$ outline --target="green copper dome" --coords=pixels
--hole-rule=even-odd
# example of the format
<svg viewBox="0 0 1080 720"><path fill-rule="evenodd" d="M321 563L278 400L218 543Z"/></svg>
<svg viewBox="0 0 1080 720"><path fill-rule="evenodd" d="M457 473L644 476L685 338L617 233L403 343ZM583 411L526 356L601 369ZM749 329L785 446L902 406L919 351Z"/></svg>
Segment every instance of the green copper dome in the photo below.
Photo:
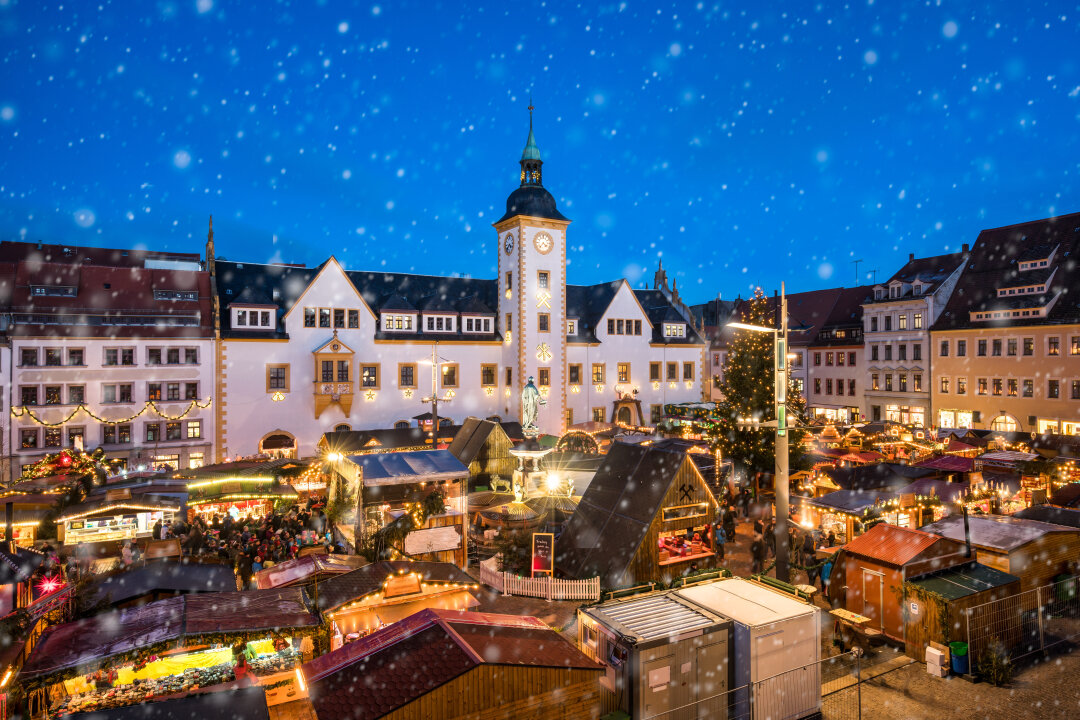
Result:
<svg viewBox="0 0 1080 720"><path fill-rule="evenodd" d="M526 145L522 154L521 160L540 160L541 156L531 127L531 118L530 121L530 129Z"/></svg>

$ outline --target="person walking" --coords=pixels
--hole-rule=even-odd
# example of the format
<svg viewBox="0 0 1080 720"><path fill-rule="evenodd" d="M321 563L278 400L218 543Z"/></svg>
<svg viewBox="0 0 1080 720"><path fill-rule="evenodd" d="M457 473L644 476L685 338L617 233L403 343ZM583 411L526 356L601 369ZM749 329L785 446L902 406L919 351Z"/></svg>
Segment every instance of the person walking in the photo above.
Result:
<svg viewBox="0 0 1080 720"><path fill-rule="evenodd" d="M721 524L717 524L714 529L715 545L715 549L719 560L723 561L725 558L725 545L727 541L727 537L724 528Z"/></svg>
<svg viewBox="0 0 1080 720"><path fill-rule="evenodd" d="M802 564L806 571L808 578L808 585L815 586L819 568L816 567L816 555L813 536L809 531L804 536L802 552Z"/></svg>

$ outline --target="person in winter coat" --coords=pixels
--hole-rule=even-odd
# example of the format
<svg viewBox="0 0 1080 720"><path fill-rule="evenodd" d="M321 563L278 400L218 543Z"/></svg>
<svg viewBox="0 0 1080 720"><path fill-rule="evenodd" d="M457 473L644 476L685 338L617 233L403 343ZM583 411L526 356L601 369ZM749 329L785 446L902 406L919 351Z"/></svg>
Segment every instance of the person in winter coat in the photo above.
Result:
<svg viewBox="0 0 1080 720"><path fill-rule="evenodd" d="M751 547L752 565L751 570L752 574L757 574L761 573L764 567L766 548L763 539L760 535L755 535Z"/></svg>
<svg viewBox="0 0 1080 720"><path fill-rule="evenodd" d="M152 532L152 536L154 540L162 540L162 534L163 524L161 519L158 519L153 526Z"/></svg>
<svg viewBox="0 0 1080 720"><path fill-rule="evenodd" d="M727 541L726 533L722 525L717 524L714 531L715 543L715 550L718 557L722 562L725 558L725 545Z"/></svg>

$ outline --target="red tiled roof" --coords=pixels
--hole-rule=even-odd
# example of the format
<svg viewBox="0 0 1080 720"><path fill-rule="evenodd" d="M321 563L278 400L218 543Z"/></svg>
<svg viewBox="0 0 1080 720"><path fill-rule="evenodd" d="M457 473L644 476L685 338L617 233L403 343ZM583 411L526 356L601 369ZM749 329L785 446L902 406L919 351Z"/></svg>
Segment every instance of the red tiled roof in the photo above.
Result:
<svg viewBox="0 0 1080 720"><path fill-rule="evenodd" d="M537 618L483 613L427 609L362 639L305 664L302 671L307 682L312 705L320 717L381 717L482 664L542 667L568 667L601 671L602 667L590 660Z"/></svg>
<svg viewBox="0 0 1080 720"><path fill-rule="evenodd" d="M845 545L844 550L849 554L877 560L892 565L901 566L912 560L942 538L919 530L898 527L883 522L876 525L868 531Z"/></svg>

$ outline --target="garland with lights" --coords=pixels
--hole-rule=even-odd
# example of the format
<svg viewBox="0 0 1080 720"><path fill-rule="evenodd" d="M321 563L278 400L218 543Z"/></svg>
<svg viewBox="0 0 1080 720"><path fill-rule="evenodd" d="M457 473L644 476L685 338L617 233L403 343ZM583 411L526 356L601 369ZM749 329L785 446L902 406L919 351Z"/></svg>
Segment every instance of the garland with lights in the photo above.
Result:
<svg viewBox="0 0 1080 720"><path fill-rule="evenodd" d="M408 503L405 508L406 512L374 533L370 539L370 558L373 562L390 558L390 550L404 543L405 538L410 532L423 527L429 517L444 513L446 508L444 492L435 490L418 503Z"/></svg>
<svg viewBox="0 0 1080 720"><path fill-rule="evenodd" d="M78 404L66 418L54 423L46 422L40 418L27 406L11 406L11 416L17 418L28 417L37 424L47 427L59 427L71 421L79 412L83 412L91 418L100 423L107 424L125 424L133 421L150 410L165 420L176 421L186 418L196 409L206 409L211 406L212 398L208 398L205 403L201 403L197 400L191 400L187 408L179 415L174 416L166 413L159 408L156 401L147 401L141 410L126 419L108 419L100 417L95 413L84 403Z"/></svg>
<svg viewBox="0 0 1080 720"><path fill-rule="evenodd" d="M775 419L774 372L774 337L768 333L736 329L728 348L723 378L719 385L723 397L710 417L695 418L692 429L707 441L713 452L718 451L747 472L760 471L772 472L775 467L775 431L771 428L740 429L738 418L756 417L763 421ZM803 424L805 401L789 375L787 396L789 451L789 473L811 469L801 443L807 432L796 427ZM757 288L741 321L758 326L775 327L774 313L761 288Z"/></svg>

